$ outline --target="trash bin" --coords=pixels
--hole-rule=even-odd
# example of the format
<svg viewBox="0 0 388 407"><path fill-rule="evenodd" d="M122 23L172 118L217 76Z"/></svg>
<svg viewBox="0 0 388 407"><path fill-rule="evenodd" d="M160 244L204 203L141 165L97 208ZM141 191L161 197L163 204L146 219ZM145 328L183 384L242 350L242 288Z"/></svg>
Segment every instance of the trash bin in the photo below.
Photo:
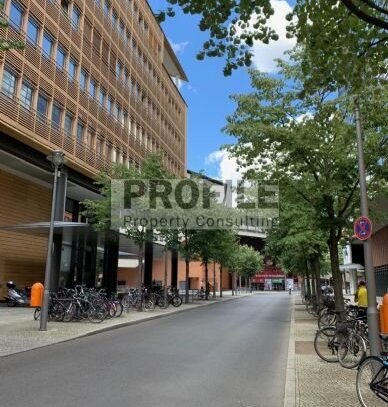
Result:
<svg viewBox="0 0 388 407"><path fill-rule="evenodd" d="M30 306L33 307L40 307L42 306L42 302L44 287L42 283L37 282L32 285L31 292Z"/></svg>

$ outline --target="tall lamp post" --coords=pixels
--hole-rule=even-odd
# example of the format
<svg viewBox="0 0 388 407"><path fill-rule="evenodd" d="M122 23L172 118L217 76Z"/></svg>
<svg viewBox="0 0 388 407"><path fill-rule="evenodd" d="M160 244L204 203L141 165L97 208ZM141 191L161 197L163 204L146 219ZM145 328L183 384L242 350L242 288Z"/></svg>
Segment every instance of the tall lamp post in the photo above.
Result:
<svg viewBox="0 0 388 407"><path fill-rule="evenodd" d="M368 331L371 355L376 356L380 355L381 347L379 333L379 318L376 303L376 286L375 275L373 266L371 242L370 238L363 241L365 264L365 269L367 288L368 307L367 311L368 327ZM361 202L361 215L367 217L368 217L368 202L366 180L364 159L362 129L361 123L359 99L356 97L354 101L355 107L355 113L357 138L359 173Z"/></svg>
<svg viewBox="0 0 388 407"><path fill-rule="evenodd" d="M65 157L63 152L59 150L54 150L47 158L51 163L54 169L54 179L52 195L51 215L50 220L49 232L47 250L44 285L44 289L42 305L41 309L40 326L39 331L47 331L48 310L49 300L49 296L51 273L53 243L54 225L54 221L56 202L57 180L60 174L60 170L65 161Z"/></svg>

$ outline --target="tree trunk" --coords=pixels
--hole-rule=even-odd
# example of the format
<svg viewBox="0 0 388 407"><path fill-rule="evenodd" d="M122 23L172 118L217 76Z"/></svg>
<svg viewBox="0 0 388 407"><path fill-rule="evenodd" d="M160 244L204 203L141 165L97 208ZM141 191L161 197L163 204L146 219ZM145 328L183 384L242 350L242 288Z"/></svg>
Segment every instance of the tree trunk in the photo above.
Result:
<svg viewBox="0 0 388 407"><path fill-rule="evenodd" d="M311 274L311 282L313 294L313 299L314 299L312 304L315 312L316 312L320 304L321 297L320 282L319 256L315 255L312 255L309 259L308 261L309 267Z"/></svg>
<svg viewBox="0 0 388 407"><path fill-rule="evenodd" d="M223 272L221 263L219 268L220 282L220 295L221 299L223 297L222 286L222 278Z"/></svg>
<svg viewBox="0 0 388 407"><path fill-rule="evenodd" d="M205 261L205 293L205 299L208 300L209 298L209 290L208 273L208 263L209 262Z"/></svg>
<svg viewBox="0 0 388 407"><path fill-rule="evenodd" d="M232 296L235 296L236 295L236 291L235 276L235 272L232 272Z"/></svg>
<svg viewBox="0 0 388 407"><path fill-rule="evenodd" d="M144 255L144 251L143 248L144 244L143 242L138 245L138 293L139 297L138 298L137 311L140 312L142 311L142 295L143 275L143 270L144 264L143 259Z"/></svg>
<svg viewBox="0 0 388 407"><path fill-rule="evenodd" d="M242 278L240 274L239 279L239 285L238 283L239 287L239 292L241 295L242 289Z"/></svg>
<svg viewBox="0 0 388 407"><path fill-rule="evenodd" d="M330 236L328 242L330 257L331 268L333 279L335 304L337 317L337 321L345 321L346 317L344 305L343 291L342 284L342 276L339 267L338 242L334 228L330 232Z"/></svg>
<svg viewBox="0 0 388 407"><path fill-rule="evenodd" d="M311 298L311 294L310 277L309 269L306 261L306 268L305 285L305 296L306 294L308 298Z"/></svg>
<svg viewBox="0 0 388 407"><path fill-rule="evenodd" d="M190 262L188 257L186 256L185 261L186 271L185 282L186 280L185 300L186 305L189 301L189 270Z"/></svg>
<svg viewBox="0 0 388 407"><path fill-rule="evenodd" d="M213 298L216 298L216 264L217 263L213 262Z"/></svg>
<svg viewBox="0 0 388 407"><path fill-rule="evenodd" d="M314 277L315 283L315 289L317 302L316 303L317 307L316 311L321 307L322 303L321 283L320 262L320 256L317 252L317 254L313 255L311 262L312 269Z"/></svg>

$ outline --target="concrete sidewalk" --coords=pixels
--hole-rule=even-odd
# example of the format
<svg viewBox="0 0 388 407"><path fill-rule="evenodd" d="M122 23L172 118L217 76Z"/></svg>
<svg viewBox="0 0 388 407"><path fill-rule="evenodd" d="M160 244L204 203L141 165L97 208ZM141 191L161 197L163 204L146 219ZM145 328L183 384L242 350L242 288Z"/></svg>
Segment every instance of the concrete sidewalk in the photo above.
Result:
<svg viewBox="0 0 388 407"><path fill-rule="evenodd" d="M39 321L34 321L33 316L34 308L9 308L5 306L0 307L0 358L5 356L78 338L138 323L144 321L162 317L170 315L174 313L188 311L195 308L207 306L224 301L236 299L255 294L250 294L242 293L233 297L231 291L225 291L221 299L218 292L216 298L212 299L211 295L209 301L199 300L185 304L184 303L178 308L171 306L165 310L161 310L157 308L155 310L139 312L135 310L131 310L127 313L123 312L122 317L109 319L97 324L91 323L86 320L66 323L62 322L49 322L47 331L43 332L39 331Z"/></svg>
<svg viewBox="0 0 388 407"><path fill-rule="evenodd" d="M359 402L356 393L356 376L357 370L351 370L343 368L337 363L327 363L318 357L314 349L314 336L317 329L317 319L306 312L305 307L299 297L298 293L294 293L294 307L291 326L290 348L288 364L289 370L287 375L286 394L284 407L341 407L358 406Z"/></svg>

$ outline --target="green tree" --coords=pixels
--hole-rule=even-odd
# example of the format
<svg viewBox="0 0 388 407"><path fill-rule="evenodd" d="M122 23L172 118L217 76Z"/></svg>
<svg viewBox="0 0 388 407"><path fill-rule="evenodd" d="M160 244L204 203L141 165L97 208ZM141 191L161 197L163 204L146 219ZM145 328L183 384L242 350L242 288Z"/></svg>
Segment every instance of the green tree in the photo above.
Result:
<svg viewBox="0 0 388 407"><path fill-rule="evenodd" d="M147 157L143 162L141 170L131 167L127 167L123 165L113 165L111 171L100 173L96 182L100 190L101 199L97 200L86 200L82 203L85 207L85 214L89 219L89 221L96 230L108 230L112 228L111 210L114 203L115 196L112 196L112 180L121 180L128 179L143 180L162 179L171 176L163 168L161 156L156 153ZM137 244L138 248L138 287L139 293L141 293L144 276L144 245L146 241L153 241L153 230L148 230L133 224L125 223L125 226L121 230L126 236ZM138 301L138 311L142 311L142 302Z"/></svg>
<svg viewBox="0 0 388 407"><path fill-rule="evenodd" d="M238 241L236 233L232 230L223 230L219 233L221 234L218 244L215 248L214 261L219 264L220 272L220 297L224 296L223 295L222 285L223 273L223 268L228 266L229 260L233 255L236 250L238 250ZM213 294L215 297L215 290ZM214 278L215 281L215 275Z"/></svg>
<svg viewBox="0 0 388 407"><path fill-rule="evenodd" d="M263 258L261 254L251 247L246 245L240 245L238 252L238 271L239 275L245 279L245 284L246 290L248 287L248 281L250 286L250 281L251 277L261 271L263 267Z"/></svg>
<svg viewBox="0 0 388 407"><path fill-rule="evenodd" d="M296 36L299 44L306 46L310 54L309 59L315 65L318 76L330 81L332 77L345 79L355 72L363 72L359 68L376 72L383 69L387 56L387 34L385 29L362 20L343 3L349 4L350 0L339 2L335 0L297 0L294 10L289 17L289 35ZM200 17L199 26L200 31L208 32L209 36L196 57L201 60L207 57L225 57L224 75L230 75L234 69L244 66L250 66L252 61L252 46L256 40L267 44L278 39L276 28L270 26L268 20L274 12L270 0L247 1L243 0L165 0L164 4L170 5L158 14L161 21L168 15L172 17L179 8L185 14L197 15Z"/></svg>
<svg viewBox="0 0 388 407"><path fill-rule="evenodd" d="M321 265L324 261L324 256L327 251L327 245L325 241L325 235L317 226L315 220L315 212L301 197L296 195L291 191L288 193L282 189L282 199L280 207L280 216L281 222L269 231L266 241L266 253L279 262L284 270L305 278L305 289L309 295L316 295L318 306L321 302L320 280L321 276ZM310 286L310 277L312 277L313 284Z"/></svg>
<svg viewBox="0 0 388 407"><path fill-rule="evenodd" d="M356 213L359 205L358 190L359 181L358 177L355 130L351 101L346 96L338 97L330 90L323 88L308 94L303 92L304 75L300 65L290 66L282 63L282 77L275 79L256 71L250 71L253 92L246 95L236 95L231 98L238 104L235 113L229 117L225 131L237 139L237 143L229 146L229 150L248 169L247 178L257 177L262 180L279 179L282 187L293 191L313 210L317 226L325 235L329 250L335 289L337 311L344 313L341 277L339 269L338 244L346 227ZM365 147L369 192L372 197L387 170L387 164L383 157L388 156L388 146L382 142L384 123L384 106L387 100L387 92L369 92L368 103L364 102L361 108L366 112L371 104L378 110L364 122L366 138Z"/></svg>

